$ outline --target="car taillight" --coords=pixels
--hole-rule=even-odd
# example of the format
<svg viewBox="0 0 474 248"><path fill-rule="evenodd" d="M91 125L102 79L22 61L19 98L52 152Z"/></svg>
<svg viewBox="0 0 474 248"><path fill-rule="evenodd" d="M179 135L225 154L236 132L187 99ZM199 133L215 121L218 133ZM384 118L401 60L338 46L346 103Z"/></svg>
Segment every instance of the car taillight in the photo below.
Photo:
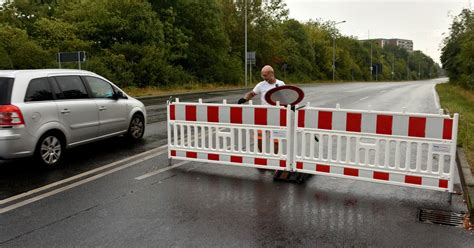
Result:
<svg viewBox="0 0 474 248"><path fill-rule="evenodd" d="M24 119L22 114L20 110L17 106L11 105L1 105L0 108L0 126L11 126L24 125Z"/></svg>

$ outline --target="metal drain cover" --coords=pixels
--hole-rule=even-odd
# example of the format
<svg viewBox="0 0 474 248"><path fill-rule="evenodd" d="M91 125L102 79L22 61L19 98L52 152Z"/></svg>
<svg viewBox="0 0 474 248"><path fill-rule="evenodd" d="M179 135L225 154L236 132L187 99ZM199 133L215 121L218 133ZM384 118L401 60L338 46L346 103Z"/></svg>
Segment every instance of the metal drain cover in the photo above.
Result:
<svg viewBox="0 0 474 248"><path fill-rule="evenodd" d="M465 215L465 213L458 213L446 211L438 210L424 209L420 209L418 215L418 220L421 222L433 224L437 224L453 226L463 226Z"/></svg>

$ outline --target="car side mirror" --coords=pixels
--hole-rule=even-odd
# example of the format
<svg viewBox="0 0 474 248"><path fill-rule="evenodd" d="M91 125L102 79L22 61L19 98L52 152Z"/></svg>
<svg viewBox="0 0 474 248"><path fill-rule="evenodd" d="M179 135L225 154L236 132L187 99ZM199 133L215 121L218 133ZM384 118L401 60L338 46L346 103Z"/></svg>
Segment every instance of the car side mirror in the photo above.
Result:
<svg viewBox="0 0 474 248"><path fill-rule="evenodd" d="M117 100L126 98L124 95L121 91L118 91L113 94L113 99Z"/></svg>

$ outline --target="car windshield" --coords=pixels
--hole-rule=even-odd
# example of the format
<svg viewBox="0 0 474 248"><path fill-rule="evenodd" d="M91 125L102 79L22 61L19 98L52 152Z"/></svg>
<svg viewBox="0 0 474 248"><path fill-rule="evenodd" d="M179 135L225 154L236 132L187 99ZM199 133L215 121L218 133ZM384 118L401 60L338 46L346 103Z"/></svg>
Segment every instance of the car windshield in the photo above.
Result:
<svg viewBox="0 0 474 248"><path fill-rule="evenodd" d="M0 105L3 105L10 104L11 92L13 84L13 79L11 78L1 78L0 76Z"/></svg>

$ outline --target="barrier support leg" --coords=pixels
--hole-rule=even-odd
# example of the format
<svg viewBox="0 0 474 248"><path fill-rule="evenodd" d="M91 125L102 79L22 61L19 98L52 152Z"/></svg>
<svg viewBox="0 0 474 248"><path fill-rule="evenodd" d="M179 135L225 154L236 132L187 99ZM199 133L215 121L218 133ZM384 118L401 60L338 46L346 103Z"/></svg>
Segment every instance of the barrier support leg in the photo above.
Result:
<svg viewBox="0 0 474 248"><path fill-rule="evenodd" d="M274 181L281 181L293 183L301 184L305 183L308 178L309 178L310 174L303 173L299 172L283 171L277 170L274 175L273 178Z"/></svg>
<svg viewBox="0 0 474 248"><path fill-rule="evenodd" d="M171 166L172 164L172 158L169 158L168 161L168 166Z"/></svg>
<svg viewBox="0 0 474 248"><path fill-rule="evenodd" d="M452 197L453 193L449 192L448 193L448 203L452 203Z"/></svg>

